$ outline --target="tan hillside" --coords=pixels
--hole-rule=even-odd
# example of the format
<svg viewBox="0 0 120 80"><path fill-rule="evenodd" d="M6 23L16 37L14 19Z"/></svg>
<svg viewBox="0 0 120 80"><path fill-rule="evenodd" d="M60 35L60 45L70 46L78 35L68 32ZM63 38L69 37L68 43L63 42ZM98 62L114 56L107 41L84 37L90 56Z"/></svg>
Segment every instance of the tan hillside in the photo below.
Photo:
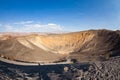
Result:
<svg viewBox="0 0 120 80"><path fill-rule="evenodd" d="M32 62L37 62L42 61L49 62L58 61L58 60L63 58L66 56L68 56L72 58L72 59L76 59L79 61L98 60L98 59L102 54L102 57L109 58L109 56L113 56L120 55L120 38L119 31L100 30L90 30L88 31L76 32L61 34L46 34L48 35L32 34L19 36L15 36L7 35L0 36L0 54L10 59L17 60L27 61Z"/></svg>

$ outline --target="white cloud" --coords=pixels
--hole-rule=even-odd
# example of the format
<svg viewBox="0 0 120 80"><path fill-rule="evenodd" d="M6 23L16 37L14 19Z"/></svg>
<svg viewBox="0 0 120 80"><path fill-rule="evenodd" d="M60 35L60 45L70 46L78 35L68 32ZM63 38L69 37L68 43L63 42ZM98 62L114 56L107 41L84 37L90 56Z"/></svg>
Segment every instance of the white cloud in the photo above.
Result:
<svg viewBox="0 0 120 80"><path fill-rule="evenodd" d="M39 24L37 23L35 24L26 24L23 26L34 28L38 28L43 27Z"/></svg>
<svg viewBox="0 0 120 80"><path fill-rule="evenodd" d="M52 29L61 30L62 30L62 27L59 25L52 23L48 23L47 26L48 27Z"/></svg>
<svg viewBox="0 0 120 80"><path fill-rule="evenodd" d="M23 21L14 23L15 24L29 24L35 22L33 21Z"/></svg>
<svg viewBox="0 0 120 80"><path fill-rule="evenodd" d="M48 25L53 26L57 24L52 23L48 23Z"/></svg>
<svg viewBox="0 0 120 80"><path fill-rule="evenodd" d="M11 32L47 32L58 31L62 31L63 30L62 26L54 23L43 24L37 23L34 22L33 24L31 20L31 22L29 21L23 21L25 22L21 21L23 22L19 22L19 25L18 23L16 24L14 23L10 25L5 25L6 29L6 31Z"/></svg>

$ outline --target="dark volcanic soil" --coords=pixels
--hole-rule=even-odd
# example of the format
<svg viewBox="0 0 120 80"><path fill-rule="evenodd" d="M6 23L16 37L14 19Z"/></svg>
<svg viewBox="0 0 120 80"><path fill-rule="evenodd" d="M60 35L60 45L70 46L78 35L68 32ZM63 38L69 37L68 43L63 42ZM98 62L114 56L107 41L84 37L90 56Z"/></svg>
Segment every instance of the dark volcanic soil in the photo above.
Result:
<svg viewBox="0 0 120 80"><path fill-rule="evenodd" d="M96 62L92 63L94 62L84 63L77 63L70 65L71 64L67 65L69 64L63 65L55 65L39 66L19 66L11 64L7 64L7 63L0 62L0 80L120 80L120 57L113 57L106 61L100 62Z"/></svg>

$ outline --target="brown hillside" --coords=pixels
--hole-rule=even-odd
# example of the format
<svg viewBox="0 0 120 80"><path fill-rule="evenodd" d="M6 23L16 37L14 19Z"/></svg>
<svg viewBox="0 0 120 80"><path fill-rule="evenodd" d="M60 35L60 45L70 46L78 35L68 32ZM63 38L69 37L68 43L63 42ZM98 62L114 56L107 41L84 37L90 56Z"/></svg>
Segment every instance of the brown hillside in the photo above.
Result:
<svg viewBox="0 0 120 80"><path fill-rule="evenodd" d="M103 58L108 58L112 56L115 56L120 55L120 31L99 30L98 30L88 30L90 31L75 32L71 33L59 34L53 34L43 35L33 34L21 36L13 36L5 35L0 37L0 54L11 59L26 61L35 62L39 61L43 61L50 62L57 61L65 56L68 56L72 58L72 59L76 59L79 61L97 60L102 57Z"/></svg>
<svg viewBox="0 0 120 80"><path fill-rule="evenodd" d="M100 30L96 30L98 31L93 31L95 35L90 41L86 42L83 46L78 49L80 50L71 54L73 58L77 58L79 60L93 60L100 59L101 57L106 59L113 56L119 56L120 54L120 36L117 32L116 34L116 31Z"/></svg>

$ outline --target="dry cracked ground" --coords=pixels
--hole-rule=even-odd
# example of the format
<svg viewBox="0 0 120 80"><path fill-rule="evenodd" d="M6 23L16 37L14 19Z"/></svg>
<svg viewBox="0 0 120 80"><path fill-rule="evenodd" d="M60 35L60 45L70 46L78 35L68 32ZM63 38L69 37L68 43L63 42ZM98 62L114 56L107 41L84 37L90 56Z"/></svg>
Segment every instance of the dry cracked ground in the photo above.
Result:
<svg viewBox="0 0 120 80"><path fill-rule="evenodd" d="M120 32L119 30L115 31L107 30L87 30L89 31L74 32L70 33L56 34L36 34L38 33L23 34L13 33L15 34L9 33L0 33L0 56L9 60L17 61L30 62L40 62L49 63L65 61L69 58L69 59L74 60L77 62L73 64L50 65L42 66L21 66L5 63L1 61L0 62L0 80L42 80L40 79L47 80L120 80Z"/></svg>

